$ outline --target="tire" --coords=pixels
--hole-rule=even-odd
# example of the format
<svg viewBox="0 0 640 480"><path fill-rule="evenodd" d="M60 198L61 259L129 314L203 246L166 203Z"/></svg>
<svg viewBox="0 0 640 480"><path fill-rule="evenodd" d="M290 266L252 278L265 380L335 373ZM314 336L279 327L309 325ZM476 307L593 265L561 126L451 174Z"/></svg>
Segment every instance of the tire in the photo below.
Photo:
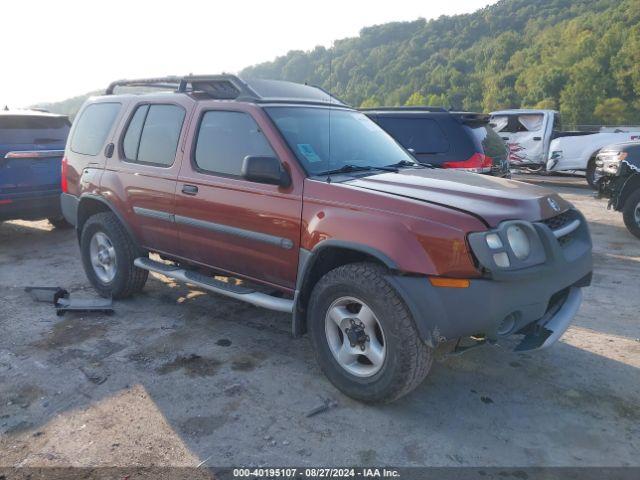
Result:
<svg viewBox="0 0 640 480"><path fill-rule="evenodd" d="M49 218L47 219L52 226L57 229L68 229L72 227L72 225L71 224L67 222L65 218L61 216L62 217L57 217Z"/></svg>
<svg viewBox="0 0 640 480"><path fill-rule="evenodd" d="M638 238L640 238L640 189L638 189L628 197L625 202L622 210L624 223L629 231Z"/></svg>
<svg viewBox="0 0 640 480"><path fill-rule="evenodd" d="M133 265L135 258L144 255L135 244L123 226L114 214L110 212L101 212L90 217L85 223L82 229L80 244L83 267L88 278L98 293L102 296L117 299L125 298L143 289L148 277L148 271L138 268ZM102 263L100 268L93 266L102 252L104 257L109 256L109 260ZM98 255L95 254L98 249Z"/></svg>
<svg viewBox="0 0 640 480"><path fill-rule="evenodd" d="M355 399L368 403L388 403L408 394L420 384L429 372L433 359L433 350L421 341L410 312L395 289L384 279L386 269L372 263L354 263L339 267L329 272L317 283L312 292L309 304L309 330L318 363L329 380L343 393ZM364 319L362 308L369 307L377 324L374 334L368 329L364 348L368 351L374 347L374 335L378 346L382 345L384 353L377 365L372 363L358 344L354 349L345 333L346 329L336 326L339 322L332 321L333 306L349 310L355 303L341 304L355 299L363 304L357 314ZM333 351L341 344L350 352L355 350L357 359L350 367L342 366ZM349 316L342 319L342 324L353 325ZM338 330L338 335L342 340L333 341ZM357 374L347 369L358 370Z"/></svg>
<svg viewBox="0 0 640 480"><path fill-rule="evenodd" d="M589 161L586 170L586 180L589 185L592 189L597 190L597 184L595 180L595 175L596 165L595 163L596 159L594 155Z"/></svg>

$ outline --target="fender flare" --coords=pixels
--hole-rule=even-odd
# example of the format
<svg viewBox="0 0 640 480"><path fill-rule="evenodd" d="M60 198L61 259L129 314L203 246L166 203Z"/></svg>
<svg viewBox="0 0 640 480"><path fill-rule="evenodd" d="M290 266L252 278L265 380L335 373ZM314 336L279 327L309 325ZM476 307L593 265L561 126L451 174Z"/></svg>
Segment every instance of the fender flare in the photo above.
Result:
<svg viewBox="0 0 640 480"><path fill-rule="evenodd" d="M298 272L296 282L292 323L292 333L294 337L298 337L304 334L306 321L306 313L300 302L303 300L303 290L315 263L322 252L330 248L337 248L362 253L376 259L392 271L399 269L397 263L384 253L370 246L355 242L332 239L328 239L318 243L310 250L301 247L299 253Z"/></svg>
<svg viewBox="0 0 640 480"><path fill-rule="evenodd" d="M139 245L137 238L134 233L121 214L113 205L113 204L103 197L95 194L85 193L79 197L78 201L78 205L77 212L80 212L81 205L83 200L91 200L99 202L106 206L117 218L121 224L125 229L127 233L135 244ZM82 228L78 220L76 224L76 228L79 242L80 241L81 233Z"/></svg>

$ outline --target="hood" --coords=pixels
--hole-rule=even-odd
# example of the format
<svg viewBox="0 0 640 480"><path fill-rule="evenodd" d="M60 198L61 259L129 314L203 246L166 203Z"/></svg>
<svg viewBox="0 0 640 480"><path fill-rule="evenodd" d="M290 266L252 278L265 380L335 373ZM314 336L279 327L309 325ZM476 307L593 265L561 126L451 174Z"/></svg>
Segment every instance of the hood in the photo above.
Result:
<svg viewBox="0 0 640 480"><path fill-rule="evenodd" d="M483 175L443 169L406 169L396 173L386 173L349 180L343 183L352 187L400 196L445 206L464 211L481 218L490 226L494 227L504 220L516 220L538 221L555 216L572 206L551 190L522 182Z"/></svg>

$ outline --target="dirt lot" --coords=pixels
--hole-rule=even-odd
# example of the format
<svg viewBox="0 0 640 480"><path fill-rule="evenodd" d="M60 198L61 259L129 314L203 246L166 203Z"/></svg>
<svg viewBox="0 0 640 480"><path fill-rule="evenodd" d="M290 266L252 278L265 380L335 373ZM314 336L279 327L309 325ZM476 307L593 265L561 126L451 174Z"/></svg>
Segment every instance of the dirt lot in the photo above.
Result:
<svg viewBox="0 0 640 480"><path fill-rule="evenodd" d="M457 466L609 465L640 465L640 242L626 231L619 214L607 211L604 201L594 200L583 179L526 177L555 189L585 212L593 230L595 270L594 281L574 325L554 348L536 354L518 355L490 346L436 363L429 378L413 394L389 406L368 407L344 397L331 386L316 366L308 339L291 340L288 317L209 294L153 276L142 295L116 303L116 315L56 315L51 306L34 303L22 288L28 285L57 285L88 295L92 292L81 265L73 231L51 231L47 222L8 222L0 230L0 466L197 465L206 459L210 466L249 465L356 465L369 464ZM308 419L307 413L330 398L337 406Z"/></svg>

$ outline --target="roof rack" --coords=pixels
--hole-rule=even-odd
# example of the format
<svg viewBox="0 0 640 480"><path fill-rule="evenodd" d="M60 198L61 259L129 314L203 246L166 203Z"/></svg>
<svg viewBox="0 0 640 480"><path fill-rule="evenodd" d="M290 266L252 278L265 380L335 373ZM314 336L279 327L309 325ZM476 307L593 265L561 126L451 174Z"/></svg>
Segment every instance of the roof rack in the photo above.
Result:
<svg viewBox="0 0 640 480"><path fill-rule="evenodd" d="M107 88L105 94L112 95L116 87L124 87L122 86L168 89L172 89L179 93L203 92L212 98L228 100L243 98L252 99L258 99L259 97L254 90L249 87L245 82L235 75L227 74L220 74L216 75L198 75L176 76L123 80L114 81Z"/></svg>
<svg viewBox="0 0 640 480"><path fill-rule="evenodd" d="M175 76L114 81L107 88L105 94L112 95L116 87L126 86L131 87L159 88L172 90L178 93L200 93L217 100L232 100L268 103L281 103L290 102L314 104L345 106L347 105L320 87L278 80L252 79L246 81L233 74L219 74L215 75L190 75L181 77Z"/></svg>
<svg viewBox="0 0 640 480"><path fill-rule="evenodd" d="M391 106L393 107L379 106L381 107L369 108L361 108L360 111L414 111L437 112L448 112L449 110L444 107L438 106Z"/></svg>

